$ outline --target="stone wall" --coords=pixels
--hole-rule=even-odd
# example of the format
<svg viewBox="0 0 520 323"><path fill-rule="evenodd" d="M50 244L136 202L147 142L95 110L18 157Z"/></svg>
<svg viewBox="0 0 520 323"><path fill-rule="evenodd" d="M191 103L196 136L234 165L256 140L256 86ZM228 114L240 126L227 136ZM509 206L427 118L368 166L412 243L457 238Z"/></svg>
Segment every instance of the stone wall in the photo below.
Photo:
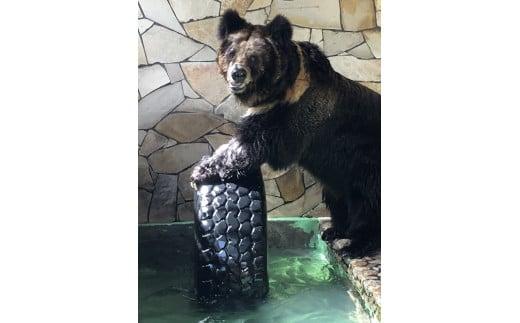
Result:
<svg viewBox="0 0 520 323"><path fill-rule="evenodd" d="M278 14L284 14L293 24L294 40L314 42L322 48L336 71L379 92L380 88L380 0L139 0L138 21L138 63L139 185L139 223L161 223L193 219L193 193L188 180L194 164L205 154L210 154L234 134L234 126L244 109L237 104L229 92L223 79L218 73L215 61L218 42L215 35L220 16L227 8L234 8L249 21L256 24L265 24ZM309 174L296 167L280 172L274 172L264 165L263 170L268 203L269 217L288 216L323 216L326 212L321 199L321 187Z"/></svg>

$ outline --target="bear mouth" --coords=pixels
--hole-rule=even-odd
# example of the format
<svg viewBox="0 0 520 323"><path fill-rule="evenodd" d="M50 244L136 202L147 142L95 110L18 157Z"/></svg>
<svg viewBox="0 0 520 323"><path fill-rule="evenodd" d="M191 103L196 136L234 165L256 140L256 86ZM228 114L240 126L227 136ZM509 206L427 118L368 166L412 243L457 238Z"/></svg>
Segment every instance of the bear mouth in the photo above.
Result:
<svg viewBox="0 0 520 323"><path fill-rule="evenodd" d="M246 84L241 84L237 85L229 84L229 88L233 94L238 94L244 92L247 86Z"/></svg>

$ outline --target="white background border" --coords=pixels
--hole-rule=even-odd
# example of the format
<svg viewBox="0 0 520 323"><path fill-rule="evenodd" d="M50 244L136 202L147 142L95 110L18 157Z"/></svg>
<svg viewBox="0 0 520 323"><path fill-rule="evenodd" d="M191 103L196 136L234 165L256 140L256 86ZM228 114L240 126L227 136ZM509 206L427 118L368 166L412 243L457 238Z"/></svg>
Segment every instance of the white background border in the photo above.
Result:
<svg viewBox="0 0 520 323"><path fill-rule="evenodd" d="M520 175L519 91L518 8L505 1L484 2L474 1L383 1L382 19L383 173L383 322L507 322L517 318L518 270ZM137 322L137 76L136 3L124 1L22 1L3 6L1 64L2 106L0 110L2 149L2 185L0 243L2 261L0 277L0 322Z"/></svg>

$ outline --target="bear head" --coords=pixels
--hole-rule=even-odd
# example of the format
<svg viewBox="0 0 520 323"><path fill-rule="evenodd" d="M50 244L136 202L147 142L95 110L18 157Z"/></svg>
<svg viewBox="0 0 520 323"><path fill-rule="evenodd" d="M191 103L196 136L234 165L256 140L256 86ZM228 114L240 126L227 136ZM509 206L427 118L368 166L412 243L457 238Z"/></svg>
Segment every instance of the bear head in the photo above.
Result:
<svg viewBox="0 0 520 323"><path fill-rule="evenodd" d="M220 72L228 84L230 91L241 101L251 107L273 102L283 97L285 92L296 77L299 69L300 63L296 44L291 41L292 35L292 28L289 21L281 15L276 16L271 22L264 26L260 25L254 25L241 18L235 10L227 10L221 19L218 29L218 37L221 43L217 56L217 62Z"/></svg>

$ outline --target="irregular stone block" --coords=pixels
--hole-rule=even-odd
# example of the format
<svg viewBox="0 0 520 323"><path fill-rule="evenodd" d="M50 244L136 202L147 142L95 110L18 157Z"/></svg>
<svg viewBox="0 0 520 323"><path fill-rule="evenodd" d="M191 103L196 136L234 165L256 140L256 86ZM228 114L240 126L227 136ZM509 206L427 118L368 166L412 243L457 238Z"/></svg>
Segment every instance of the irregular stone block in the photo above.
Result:
<svg viewBox="0 0 520 323"><path fill-rule="evenodd" d="M149 63L154 63L158 62L163 63L173 63L182 61L190 57L202 48L203 46L180 34L160 26L154 24L147 32L142 35L143 44L146 51L147 57Z"/></svg>
<svg viewBox="0 0 520 323"><path fill-rule="evenodd" d="M338 14L339 10L339 4L338 0L296 0L292 1L278 0L273 0L271 6L269 17L271 21L276 15L281 14L287 17L291 22L291 23L299 26L315 28L337 29L341 29L340 15Z"/></svg>
<svg viewBox="0 0 520 323"><path fill-rule="evenodd" d="M215 18L211 18L190 22L183 25L188 35L192 38L213 48L215 50L219 50L220 42L216 36L216 32L221 18L217 17Z"/></svg>
<svg viewBox="0 0 520 323"><path fill-rule="evenodd" d="M213 62L187 62L180 65L186 77L193 89L211 103L216 105L220 103L229 93L228 87L224 79L218 71L217 64Z"/></svg>
<svg viewBox="0 0 520 323"><path fill-rule="evenodd" d="M271 5L271 0L254 0L249 7L248 10L254 10L267 7Z"/></svg>
<svg viewBox="0 0 520 323"><path fill-rule="evenodd" d="M350 50L349 50L347 54L349 54L361 59L370 59L375 58L371 51L369 47L366 43L362 43L362 44Z"/></svg>
<svg viewBox="0 0 520 323"><path fill-rule="evenodd" d="M193 221L195 217L193 202L186 202L186 203L179 205L177 209L178 217L178 221Z"/></svg>
<svg viewBox="0 0 520 323"><path fill-rule="evenodd" d="M310 187L305 191L304 196L304 201L303 212L307 212L314 208L320 203L322 202L322 188L320 184L315 184Z"/></svg>
<svg viewBox="0 0 520 323"><path fill-rule="evenodd" d="M138 87L140 95L144 97L151 92L166 84L170 83L170 79L169 79L167 74L163 67L158 64L153 64L155 65L140 67L138 70Z"/></svg>
<svg viewBox="0 0 520 323"><path fill-rule="evenodd" d="M363 32L364 37L365 35L366 42L370 48L373 55L377 58L381 58L381 34L379 29L374 29L372 30L368 30Z"/></svg>
<svg viewBox="0 0 520 323"><path fill-rule="evenodd" d="M241 117L246 113L248 108L239 102L234 95L230 95L227 99L217 106L215 110L215 114L222 115L226 119L238 123Z"/></svg>
<svg viewBox="0 0 520 323"><path fill-rule="evenodd" d="M140 37L138 35L138 65L144 65L148 64L144 50L144 48Z"/></svg>
<svg viewBox="0 0 520 323"><path fill-rule="evenodd" d="M319 47L323 49L323 31L320 29L312 29L311 31L310 38L310 42L315 44L319 46Z"/></svg>
<svg viewBox="0 0 520 323"><path fill-rule="evenodd" d="M239 15L243 17L246 12L246 11L253 1L254 0L221 0L221 5L220 12L221 16L227 9L232 9L236 10L239 14Z"/></svg>
<svg viewBox="0 0 520 323"><path fill-rule="evenodd" d="M312 174L305 170L303 170L304 180L304 184L306 189L315 183L316 183L316 181Z"/></svg>
<svg viewBox="0 0 520 323"><path fill-rule="evenodd" d="M346 51L363 43L364 41L362 33L352 32L339 32L327 30L323 30L323 48L325 55L330 56Z"/></svg>
<svg viewBox="0 0 520 323"><path fill-rule="evenodd" d="M282 198L270 195L266 195L266 207L267 211L270 211L279 206L283 204L284 204L284 200Z"/></svg>
<svg viewBox="0 0 520 323"><path fill-rule="evenodd" d="M282 176L276 178L276 182L278 186L281 196L286 202L295 200L304 194L305 190L303 182L303 178L302 174L298 168L294 167L287 172Z"/></svg>
<svg viewBox="0 0 520 323"><path fill-rule="evenodd" d="M236 128L235 124L231 123L227 123L217 128L217 130L225 134L233 136L236 132Z"/></svg>
<svg viewBox="0 0 520 323"><path fill-rule="evenodd" d="M138 125L139 129L148 129L154 127L156 123L170 112L179 104L184 100L184 96L180 82L175 84L165 86L151 93L139 101L138 106Z"/></svg>
<svg viewBox="0 0 520 323"><path fill-rule="evenodd" d="M152 194L143 189L139 189L138 192L138 223L147 223L148 221L148 211L152 195Z"/></svg>
<svg viewBox="0 0 520 323"><path fill-rule="evenodd" d="M260 9L253 11L249 11L245 14L244 18L249 22L252 24L259 25L265 25L267 17L267 15L264 9Z"/></svg>
<svg viewBox="0 0 520 323"><path fill-rule="evenodd" d="M177 175L159 174L158 177L153 194L150 206L149 215L149 222L153 223L164 222L174 222L176 219L177 202L176 204L177 190Z"/></svg>
<svg viewBox="0 0 520 323"><path fill-rule="evenodd" d="M380 60L364 60L358 59L352 56L336 56L328 58L334 70L348 78L355 81L376 82L380 82L381 78L380 66L381 64Z"/></svg>
<svg viewBox="0 0 520 323"><path fill-rule="evenodd" d="M279 177L283 175L291 169L291 167L286 168L288 169L276 170L272 169L267 163L265 163L261 165L261 170L263 179L266 180L273 179Z"/></svg>
<svg viewBox="0 0 520 323"><path fill-rule="evenodd" d="M179 144L175 146L157 151L150 155L149 161L154 171L161 173L178 173L197 162L205 155L210 155L210 149L208 144L204 143L191 143L189 144Z"/></svg>
<svg viewBox="0 0 520 323"><path fill-rule="evenodd" d="M203 99L192 99L190 98L185 100L174 110L177 112L197 112L212 113L213 109L213 106Z"/></svg>
<svg viewBox="0 0 520 323"><path fill-rule="evenodd" d="M179 190L186 201L190 201L193 200L194 190L191 185L190 177L193 171L194 167L190 167L179 174L178 184Z"/></svg>
<svg viewBox="0 0 520 323"><path fill-rule="evenodd" d="M293 33L292 40L297 41L309 41L310 37L311 30L309 28L305 28L294 26L293 27Z"/></svg>
<svg viewBox="0 0 520 323"><path fill-rule="evenodd" d="M208 141L212 148L215 150L222 145L228 143L232 137L227 135L219 134L212 134L204 136Z"/></svg>
<svg viewBox="0 0 520 323"><path fill-rule="evenodd" d="M140 34L142 34L148 30L153 24L154 22L148 19L144 18L138 20L138 29Z"/></svg>
<svg viewBox="0 0 520 323"><path fill-rule="evenodd" d="M266 195L270 195L278 197L282 196L281 195L275 180L271 180L273 179L269 180L265 180L264 183L265 191Z"/></svg>
<svg viewBox="0 0 520 323"><path fill-rule="evenodd" d="M138 187L141 188L151 191L151 189L152 191L154 186L152 178L150 174L149 166L147 161L145 157L139 156L138 159Z"/></svg>
<svg viewBox="0 0 520 323"><path fill-rule="evenodd" d="M139 130L138 133L138 144L140 147L145 137L147 132L144 130Z"/></svg>
<svg viewBox="0 0 520 323"><path fill-rule="evenodd" d="M176 63L172 63L174 64L165 64L166 71L169 77L172 84L182 80L184 79L184 75L180 67L180 64Z"/></svg>
<svg viewBox="0 0 520 323"><path fill-rule="evenodd" d="M214 61L216 58L216 53L214 50L207 46L206 46L198 52L189 59L189 61Z"/></svg>
<svg viewBox="0 0 520 323"><path fill-rule="evenodd" d="M139 154L143 156L147 156L161 148L165 146L169 139L153 130L149 130L147 134L139 151Z"/></svg>
<svg viewBox="0 0 520 323"><path fill-rule="evenodd" d="M343 29L349 31L358 31L373 28L376 26L376 22L375 9L374 5L373 0L340 0L341 20Z"/></svg>
<svg viewBox="0 0 520 323"><path fill-rule="evenodd" d="M224 123L223 120L213 115L204 113L173 113L165 118L154 128L160 133L179 142L191 142L200 137Z"/></svg>
<svg viewBox="0 0 520 323"><path fill-rule="evenodd" d="M199 98L198 94L194 92L190 85L184 80L181 81L181 82L183 90L185 96L189 98Z"/></svg>
<svg viewBox="0 0 520 323"><path fill-rule="evenodd" d="M297 216L301 216L303 212L304 197L303 196L298 199L294 201L280 206L268 212L268 217L280 217Z"/></svg>
<svg viewBox="0 0 520 323"><path fill-rule="evenodd" d="M219 2L212 0L195 0L185 1L169 0L170 3L174 11L180 22L187 22L193 20L197 20L205 18L219 15L219 9L220 5Z"/></svg>
<svg viewBox="0 0 520 323"><path fill-rule="evenodd" d="M173 13L173 12L167 1L168 0L139 0L139 3L146 17L156 22L177 32L185 35L185 32Z"/></svg>

